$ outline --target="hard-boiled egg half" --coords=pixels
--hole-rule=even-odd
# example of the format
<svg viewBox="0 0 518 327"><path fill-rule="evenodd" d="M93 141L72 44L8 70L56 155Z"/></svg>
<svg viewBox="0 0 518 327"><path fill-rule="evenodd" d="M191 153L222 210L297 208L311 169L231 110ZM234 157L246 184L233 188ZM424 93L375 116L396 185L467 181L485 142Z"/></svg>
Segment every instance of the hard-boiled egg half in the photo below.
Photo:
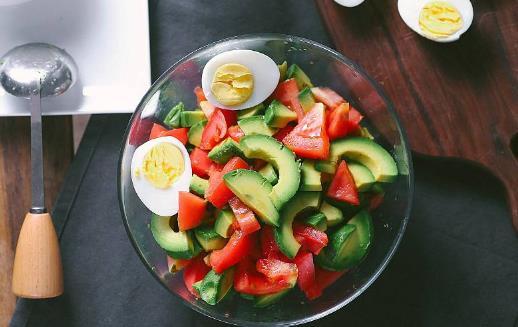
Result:
<svg viewBox="0 0 518 327"><path fill-rule="evenodd" d="M268 56L259 52L250 50L231 50L219 54L210 59L204 67L202 75L202 85L203 91L208 101L213 105L220 108L234 110L240 110L249 108L258 105L268 98L273 92L278 84L280 73L276 63Z"/></svg>
<svg viewBox="0 0 518 327"><path fill-rule="evenodd" d="M150 140L138 147L134 152L131 164L131 176L134 188L137 194L146 207L155 214L162 216L170 216L174 215L178 212L179 204L179 191L189 191L189 187L192 176L192 171L190 158L187 150L183 144L176 138L169 136Z"/></svg>
<svg viewBox="0 0 518 327"><path fill-rule="evenodd" d="M457 40L470 26L473 20L473 7L470 0L444 0L440 1L432 0L398 0L398 10L404 22L413 30L422 36L437 42L451 42Z"/></svg>

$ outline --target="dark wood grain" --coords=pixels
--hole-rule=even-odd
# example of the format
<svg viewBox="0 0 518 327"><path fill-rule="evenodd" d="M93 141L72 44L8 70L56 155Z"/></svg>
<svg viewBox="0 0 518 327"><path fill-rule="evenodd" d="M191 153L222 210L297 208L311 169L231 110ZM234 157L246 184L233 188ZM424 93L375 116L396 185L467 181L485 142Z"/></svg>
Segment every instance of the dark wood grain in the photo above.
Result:
<svg viewBox="0 0 518 327"><path fill-rule="evenodd" d="M397 1L369 0L357 8L344 8L329 0L315 0L337 50L358 63L375 79L379 82L392 100L409 136L412 150L429 155L464 158L484 165L502 181L506 188L514 226L518 231L518 161L511 151L511 139L518 131L518 0L493 0L473 2L475 14L473 25L457 42L446 44L435 43L419 36L407 27L398 14Z"/></svg>
<svg viewBox="0 0 518 327"><path fill-rule="evenodd" d="M30 207L30 126L28 117L18 118L0 118L0 326L7 326L14 309L15 298L11 291L11 282L12 266L18 234L24 217ZM44 117L43 121L46 206L50 209L56 198L73 155L72 122L71 117Z"/></svg>

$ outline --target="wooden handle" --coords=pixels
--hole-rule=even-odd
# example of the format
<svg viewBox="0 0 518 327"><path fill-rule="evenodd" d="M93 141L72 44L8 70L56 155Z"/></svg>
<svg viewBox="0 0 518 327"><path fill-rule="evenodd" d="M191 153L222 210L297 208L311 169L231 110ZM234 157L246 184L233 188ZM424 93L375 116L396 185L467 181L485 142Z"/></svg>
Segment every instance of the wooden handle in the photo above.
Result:
<svg viewBox="0 0 518 327"><path fill-rule="evenodd" d="M50 298L58 296L63 293L63 276L61 258L58 240L56 232L52 222L51 216L47 213L41 214L36 214L28 213L25 218L19 236L15 254L12 284L12 290L15 295L26 298Z"/></svg>

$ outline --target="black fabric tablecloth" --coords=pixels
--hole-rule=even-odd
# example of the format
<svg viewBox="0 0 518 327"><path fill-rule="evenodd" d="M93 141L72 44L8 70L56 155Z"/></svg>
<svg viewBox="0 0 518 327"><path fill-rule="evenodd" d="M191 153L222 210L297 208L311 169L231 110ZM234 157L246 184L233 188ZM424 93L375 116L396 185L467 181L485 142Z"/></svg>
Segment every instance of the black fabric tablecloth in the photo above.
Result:
<svg viewBox="0 0 518 327"><path fill-rule="evenodd" d="M381 277L361 296L350 305L312 325L329 326L518 326L518 239L512 228L502 185L484 169L457 161L415 157L416 190L413 213L399 250ZM219 324L189 309L157 283L142 264L132 247L123 226L117 199L116 170L119 148L129 115L101 115L92 118L55 207L53 215L60 234L65 277L65 294L59 298L43 301L19 300L10 326L215 326ZM242 1L179 0L150 2L151 47L153 74L155 78L171 64L186 53L206 43L235 34L259 32L279 32L304 36L323 43L329 43L312 0L276 1Z"/></svg>

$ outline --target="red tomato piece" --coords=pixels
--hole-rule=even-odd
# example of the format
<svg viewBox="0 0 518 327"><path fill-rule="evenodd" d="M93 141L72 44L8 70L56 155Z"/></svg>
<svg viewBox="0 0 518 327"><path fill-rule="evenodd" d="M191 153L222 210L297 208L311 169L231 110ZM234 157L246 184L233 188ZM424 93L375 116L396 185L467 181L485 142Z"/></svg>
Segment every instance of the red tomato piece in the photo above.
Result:
<svg viewBox="0 0 518 327"><path fill-rule="evenodd" d="M292 98L289 103L288 107L297 114L297 119L299 122L304 118L305 114L305 112L301 105L299 100L297 99L299 98Z"/></svg>
<svg viewBox="0 0 518 327"><path fill-rule="evenodd" d="M326 87L315 87L311 89L311 90L314 96L318 102L321 102L331 109L333 109L345 101L341 96L331 89Z"/></svg>
<svg viewBox="0 0 518 327"><path fill-rule="evenodd" d="M132 123L132 124L129 136L129 144L138 146L148 140L152 128L154 124L151 119L141 119L138 115Z"/></svg>
<svg viewBox="0 0 518 327"><path fill-rule="evenodd" d="M168 130L168 129L159 124L154 123L149 136L149 140L154 139L160 137L162 132L167 132Z"/></svg>
<svg viewBox="0 0 518 327"><path fill-rule="evenodd" d="M211 104L207 101L201 101L199 104L200 107L203 112L207 118L208 120L212 116L216 109L216 107Z"/></svg>
<svg viewBox="0 0 518 327"><path fill-rule="evenodd" d="M208 176L209 170L213 163L213 161L208 158L208 152L196 147L190 154L191 165L193 173L200 177L204 177Z"/></svg>
<svg viewBox="0 0 518 327"><path fill-rule="evenodd" d="M275 138L280 142L282 142L285 137L296 127L292 125L288 125L276 132L273 136Z"/></svg>
<svg viewBox="0 0 518 327"><path fill-rule="evenodd" d="M306 225L299 223L293 223L293 231L295 239L301 244L303 248L307 249L314 254L318 255L323 248L328 245L328 239L327 234L311 226Z"/></svg>
<svg viewBox="0 0 518 327"><path fill-rule="evenodd" d="M375 195L371 196L368 207L369 211L372 211L379 207L382 203L384 199L384 194L373 194Z"/></svg>
<svg viewBox="0 0 518 327"><path fill-rule="evenodd" d="M304 292L308 291L311 288L315 281L315 266L313 260L313 255L309 252L303 251L299 251L297 255L294 259L294 263L297 265L298 271L298 276L297 283L300 289Z"/></svg>
<svg viewBox="0 0 518 327"><path fill-rule="evenodd" d="M201 139L200 148L204 150L210 150L224 139L227 133L227 126L225 118L221 110L216 110L209 119L206 126L204 127Z"/></svg>
<svg viewBox="0 0 518 327"><path fill-rule="evenodd" d="M317 267L315 269L315 281L311 287L305 292L307 298L311 300L315 299L321 296L324 289L331 285L345 273L345 271L340 271L338 272L334 271L330 271Z"/></svg>
<svg viewBox="0 0 518 327"><path fill-rule="evenodd" d="M254 232L260 229L261 227L252 210L242 202L239 198L234 196L228 202L235 216L239 226L239 229L246 235Z"/></svg>
<svg viewBox="0 0 518 327"><path fill-rule="evenodd" d="M177 272L181 270L187 266L191 261L193 259L179 259L173 258L168 255L167 256L167 260L168 270L173 273Z"/></svg>
<svg viewBox="0 0 518 327"><path fill-rule="evenodd" d="M351 107L350 107L348 123L347 128L348 134L356 134L359 132L360 128L360 123L363 118L363 117L355 108Z"/></svg>
<svg viewBox="0 0 518 327"><path fill-rule="evenodd" d="M289 283L283 280L275 281L270 280L264 275L258 272L257 271L254 261L250 258L244 258L238 265L234 275L234 288L237 292L254 295L261 295L275 293L291 287Z"/></svg>
<svg viewBox="0 0 518 327"><path fill-rule="evenodd" d="M196 86L194 89L194 92L196 96L198 104L200 104L200 102L205 101L207 100L204 94L203 90L200 86Z"/></svg>
<svg viewBox="0 0 518 327"><path fill-rule="evenodd" d="M274 281L283 281L289 283L297 279L298 273L297 265L293 263L289 263L276 259L259 259L256 263L256 270L266 276L269 280Z"/></svg>
<svg viewBox="0 0 518 327"><path fill-rule="evenodd" d="M220 172L223 170L224 166L225 165L213 162L209 168L208 171L208 175L211 176L212 176L212 174Z"/></svg>
<svg viewBox="0 0 518 327"><path fill-rule="evenodd" d="M261 252L262 258L272 258L281 260L287 262L292 261L282 253L277 244L275 240L274 234L273 227L268 225L264 225L261 229L260 236Z"/></svg>
<svg viewBox="0 0 518 327"><path fill-rule="evenodd" d="M287 136L283 139L283 143L300 157L307 158L325 160L329 154L329 139L326 131L325 112L324 107L321 103L317 103Z"/></svg>
<svg viewBox="0 0 518 327"><path fill-rule="evenodd" d="M206 210L207 201L189 192L181 191L180 190L179 195L178 227L182 231L192 229L198 226L202 223Z"/></svg>
<svg viewBox="0 0 518 327"><path fill-rule="evenodd" d="M241 230L237 230L232 235L223 249L215 250L211 253L209 258L210 264L215 272L220 273L234 265L250 254L255 242L254 234L245 235Z"/></svg>
<svg viewBox="0 0 518 327"><path fill-rule="evenodd" d="M299 121L304 117L304 111L298 99L299 90L296 81L293 79L289 79L280 83L279 83L272 95L271 98L279 101L296 113Z"/></svg>
<svg viewBox="0 0 518 327"><path fill-rule="evenodd" d="M341 201L356 205L360 204L358 193L354 180L348 168L346 161L342 160L330 185L327 191L327 195L332 198Z"/></svg>
<svg viewBox="0 0 518 327"><path fill-rule="evenodd" d="M192 285L197 282L203 279L210 269L203 260L202 256L198 256L198 257L191 259L190 263L186 266L183 272L184 283L189 292L196 297L200 297L197 291L193 289Z"/></svg>
<svg viewBox="0 0 518 327"><path fill-rule="evenodd" d="M335 139L340 138L346 136L348 132L349 112L349 104L345 102L339 105L334 109L328 113L327 120L327 133L331 141Z"/></svg>
<svg viewBox="0 0 518 327"><path fill-rule="evenodd" d="M245 135L244 133L238 125L235 125L228 128L228 133L229 135L234 141L239 142L241 138Z"/></svg>
<svg viewBox="0 0 518 327"><path fill-rule="evenodd" d="M231 126L236 124L237 122L237 112L233 110L221 109L219 109L223 114L224 115L227 126Z"/></svg>
<svg viewBox="0 0 518 327"><path fill-rule="evenodd" d="M220 172L215 172L210 175L209 181L209 185L205 193L205 198L215 206L215 207L220 208L224 207L228 202L234 195L230 189L225 185L223 178L224 174L237 169L248 169L249 167L247 163L242 159L238 157L234 157L228 161Z"/></svg>
<svg viewBox="0 0 518 327"><path fill-rule="evenodd" d="M169 136L175 137L177 139L185 145L188 141L188 128L178 128L170 130L160 132L160 137Z"/></svg>

